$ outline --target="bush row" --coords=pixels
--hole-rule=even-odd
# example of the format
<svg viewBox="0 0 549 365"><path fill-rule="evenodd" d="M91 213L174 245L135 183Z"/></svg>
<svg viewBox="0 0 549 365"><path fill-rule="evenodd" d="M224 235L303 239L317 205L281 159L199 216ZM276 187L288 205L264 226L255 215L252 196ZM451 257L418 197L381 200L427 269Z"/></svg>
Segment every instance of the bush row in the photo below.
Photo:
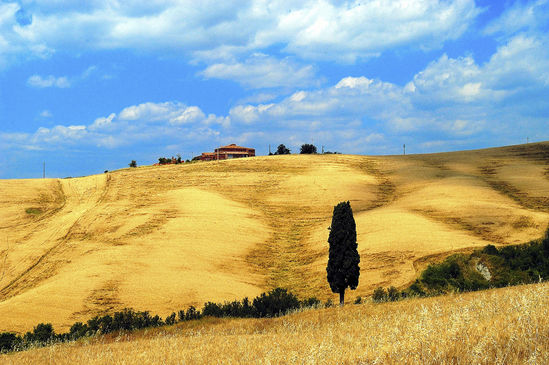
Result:
<svg viewBox="0 0 549 365"><path fill-rule="evenodd" d="M135 311L131 309L125 309L112 315L95 316L85 323L77 322L72 325L68 333L56 334L51 323L39 323L33 330L22 336L12 333L0 333L0 352L6 352L22 350L32 347L44 346L56 342L72 341L83 337L120 331L129 331L166 325L172 325L178 322L200 319L205 316L220 317L253 317L257 318L283 315L292 310L320 305L320 301L314 297L301 301L293 294L282 288L276 288L267 293L263 293L251 301L247 297L240 301L220 303L206 302L201 312L192 306L185 310L174 312L163 320L159 315L152 316L148 311Z"/></svg>

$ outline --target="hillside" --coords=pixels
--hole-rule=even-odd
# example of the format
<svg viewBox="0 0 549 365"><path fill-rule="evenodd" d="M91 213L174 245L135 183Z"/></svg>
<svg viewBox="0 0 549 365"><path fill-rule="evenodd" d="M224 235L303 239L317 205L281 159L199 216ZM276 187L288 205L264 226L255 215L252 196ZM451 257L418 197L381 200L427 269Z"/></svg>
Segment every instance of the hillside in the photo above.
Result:
<svg viewBox="0 0 549 365"><path fill-rule="evenodd" d="M59 332L76 321L83 321L95 315L128 307L165 315L190 305L201 306L206 300L220 301L256 295L275 286L285 287L301 296L333 297L326 282L327 240L333 206L342 200L350 200L357 224L361 269L360 285L355 292L348 292L347 298L369 295L375 287L394 285L401 288L411 282L426 263L454 252L490 244L503 245L523 242L541 237L549 222L549 142L482 150L410 156L295 155L262 157L218 162L125 169L106 174L72 179L0 180L0 265L0 331L26 331L39 322L51 322Z"/></svg>
<svg viewBox="0 0 549 365"><path fill-rule="evenodd" d="M295 363L330 364L547 364L549 360L549 283L543 283L463 294L421 299L412 299L394 303L350 305L344 307L310 310L278 318L250 319L206 319L181 323L173 326L131 333L99 337L0 356L0 362L8 364L106 364L157 363L168 364L255 363L290 364Z"/></svg>

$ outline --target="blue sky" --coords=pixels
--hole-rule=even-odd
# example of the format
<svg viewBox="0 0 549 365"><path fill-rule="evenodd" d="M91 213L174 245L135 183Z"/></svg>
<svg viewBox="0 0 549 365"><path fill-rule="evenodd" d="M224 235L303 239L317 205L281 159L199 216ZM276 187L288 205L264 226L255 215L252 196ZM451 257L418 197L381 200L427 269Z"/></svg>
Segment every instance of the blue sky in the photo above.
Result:
<svg viewBox="0 0 549 365"><path fill-rule="evenodd" d="M331 151L361 154L400 154L405 143L410 154L490 147L549 139L549 0L513 1L462 0L258 1L200 1L152 0L120 1L0 0L0 178L30 178L42 176L42 162L46 162L48 177L80 176L125 167L134 158L139 165L156 163L158 157L180 155L186 159L230 142L256 148L258 154L267 154L269 143L273 149L282 142L295 153L303 143L312 143Z"/></svg>

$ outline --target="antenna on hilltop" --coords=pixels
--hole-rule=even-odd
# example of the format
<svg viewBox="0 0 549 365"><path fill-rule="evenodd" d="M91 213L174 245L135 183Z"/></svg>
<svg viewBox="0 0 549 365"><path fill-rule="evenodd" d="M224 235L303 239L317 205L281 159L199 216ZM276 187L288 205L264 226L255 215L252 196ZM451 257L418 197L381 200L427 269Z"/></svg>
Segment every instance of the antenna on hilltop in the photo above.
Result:
<svg viewBox="0 0 549 365"><path fill-rule="evenodd" d="M406 155L406 146L407 145L403 144L403 155Z"/></svg>

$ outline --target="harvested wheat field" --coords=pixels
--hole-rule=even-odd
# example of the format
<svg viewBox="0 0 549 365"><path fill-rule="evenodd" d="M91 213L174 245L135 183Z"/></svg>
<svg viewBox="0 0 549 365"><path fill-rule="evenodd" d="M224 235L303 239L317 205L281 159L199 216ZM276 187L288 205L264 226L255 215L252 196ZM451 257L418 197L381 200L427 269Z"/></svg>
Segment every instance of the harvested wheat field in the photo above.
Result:
<svg viewBox="0 0 549 365"><path fill-rule="evenodd" d="M412 299L394 303L350 305L344 307L312 310L272 319L210 319L187 322L174 326L134 333L95 338L2 356L0 360L7 364L128 364L141 363L176 364L245 363L282 364L286 363L329 364L543 364L549 363L549 283L531 285L425 299Z"/></svg>
<svg viewBox="0 0 549 365"><path fill-rule="evenodd" d="M285 287L301 297L315 296L323 300L334 297L326 283L327 239L333 206L344 199L351 202L357 224L361 271L360 284L356 291L347 293L348 302L358 295L367 296L378 286L407 286L428 262L440 259L453 252L469 250L489 244L504 245L520 243L540 237L549 224L549 142L482 150L424 155L394 156L310 155L269 156L227 161L125 169L100 175L72 179L0 180L0 331L27 331L40 322L50 322L58 332L66 331L72 323L128 307L164 315L191 305L199 307L206 301L223 301L255 296L274 287ZM326 311L333 317L348 312Z"/></svg>

